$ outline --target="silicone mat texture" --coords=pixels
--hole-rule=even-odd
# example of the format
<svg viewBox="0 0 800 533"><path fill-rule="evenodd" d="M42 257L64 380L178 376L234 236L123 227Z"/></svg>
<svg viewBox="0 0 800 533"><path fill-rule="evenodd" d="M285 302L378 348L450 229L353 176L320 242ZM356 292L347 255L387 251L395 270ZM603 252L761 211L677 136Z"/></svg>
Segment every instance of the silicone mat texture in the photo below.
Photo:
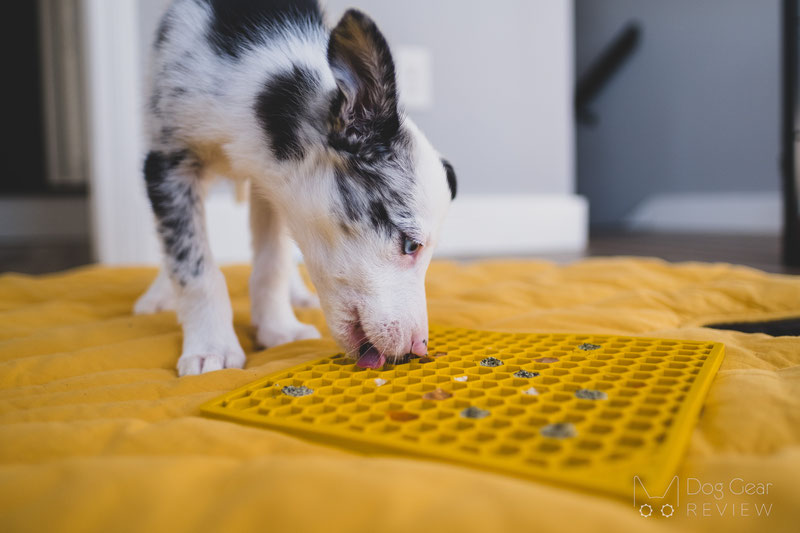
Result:
<svg viewBox="0 0 800 533"><path fill-rule="evenodd" d="M363 452L409 454L475 466L514 475L630 497L634 475L657 492L666 488L680 461L710 385L725 353L722 343L595 335L498 333L451 328L431 328L429 356L375 370L359 368L342 353L277 372L202 405L201 410L206 415L266 427Z"/></svg>

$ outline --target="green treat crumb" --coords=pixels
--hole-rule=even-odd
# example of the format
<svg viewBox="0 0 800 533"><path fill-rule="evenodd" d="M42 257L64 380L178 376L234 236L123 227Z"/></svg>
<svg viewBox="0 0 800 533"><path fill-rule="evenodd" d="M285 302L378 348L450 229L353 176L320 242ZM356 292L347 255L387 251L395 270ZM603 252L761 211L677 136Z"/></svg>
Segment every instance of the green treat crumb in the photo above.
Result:
<svg viewBox="0 0 800 533"><path fill-rule="evenodd" d="M516 377L521 378L531 378L539 376L541 374L538 372L533 372L522 369L512 374Z"/></svg>
<svg viewBox="0 0 800 533"><path fill-rule="evenodd" d="M540 431L542 436L553 438L569 438L577 436L577 432L573 424L569 423L554 423L542 427Z"/></svg>
<svg viewBox="0 0 800 533"><path fill-rule="evenodd" d="M474 406L470 406L461 411L461 416L465 418L479 419L489 416L490 412L487 410L482 409Z"/></svg>
<svg viewBox="0 0 800 533"><path fill-rule="evenodd" d="M501 360L494 357L487 357L480 361L480 365L486 367L496 367L501 366L504 364Z"/></svg>
<svg viewBox="0 0 800 533"><path fill-rule="evenodd" d="M584 343L580 345L577 347L581 350L586 351L591 351L599 349L603 346L595 344L588 343Z"/></svg>
<svg viewBox="0 0 800 533"><path fill-rule="evenodd" d="M284 386L281 390L282 393L288 396L296 397L300 397L309 395L315 392L311 388L304 386L294 386L290 385L288 386Z"/></svg>
<svg viewBox="0 0 800 533"><path fill-rule="evenodd" d="M575 392L575 396L580 399L597 400L604 400L608 399L606 392L598 390L588 389L580 389Z"/></svg>

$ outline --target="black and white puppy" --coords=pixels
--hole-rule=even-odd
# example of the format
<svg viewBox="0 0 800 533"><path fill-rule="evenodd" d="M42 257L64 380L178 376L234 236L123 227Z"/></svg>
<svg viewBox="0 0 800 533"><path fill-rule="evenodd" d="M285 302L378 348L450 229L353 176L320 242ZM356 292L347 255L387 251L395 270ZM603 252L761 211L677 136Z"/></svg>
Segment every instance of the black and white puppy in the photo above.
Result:
<svg viewBox="0 0 800 533"><path fill-rule="evenodd" d="M246 360L232 327L232 311L223 276L211 257L205 226L202 188L211 174L251 182L250 212L254 257L250 288L252 315L259 344L268 347L320 336L314 327L298 322L291 305L316 305L316 297L306 289L293 262L290 237L299 245L333 336L361 366L377 367L408 354L426 354L428 330L424 279L448 206L456 191L455 173L398 105L394 64L386 41L372 20L357 10L348 10L332 31L326 28L316 0L175 0L161 22L154 47L152 82L148 111L149 152L143 169L165 256L164 269L134 308L139 314L175 308L183 328L183 352L178 361L179 375L197 374L225 368L241 368Z"/></svg>

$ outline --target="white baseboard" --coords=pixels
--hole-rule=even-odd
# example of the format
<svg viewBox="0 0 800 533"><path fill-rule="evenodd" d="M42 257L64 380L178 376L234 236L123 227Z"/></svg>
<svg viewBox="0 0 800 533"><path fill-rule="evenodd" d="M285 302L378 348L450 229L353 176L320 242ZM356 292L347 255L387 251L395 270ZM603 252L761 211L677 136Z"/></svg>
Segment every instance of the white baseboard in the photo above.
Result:
<svg viewBox="0 0 800 533"><path fill-rule="evenodd" d="M636 207L626 221L628 229L653 231L736 233L773 234L781 231L782 223L782 200L779 192L731 192L721 193L658 194L650 196Z"/></svg>
<svg viewBox="0 0 800 533"><path fill-rule="evenodd" d="M436 254L438 258L457 257L517 256L532 254L556 252L577 252L583 250L587 244L588 222L587 205L583 197L568 195L461 195L451 205ZM208 234L215 260L220 264L249 262L251 258L247 203L236 203L233 188L222 181L207 198L206 207ZM160 257L155 246L146 256L139 256L136 262L157 263Z"/></svg>
<svg viewBox="0 0 800 533"><path fill-rule="evenodd" d="M588 233L588 207L584 198L576 195L541 195L521 194L517 195L466 195L457 197L451 206L437 253L438 257L521 255L556 252L575 252L585 250Z"/></svg>
<svg viewBox="0 0 800 533"><path fill-rule="evenodd" d="M32 239L69 239L86 240L89 236L88 203L86 198L78 197L56 198L38 197L9 197L0 199L0 241L9 242L26 241Z"/></svg>
<svg viewBox="0 0 800 533"><path fill-rule="evenodd" d="M588 227L587 206L583 197L566 195L464 195L458 197L451 206L436 255L438 257L479 257L505 255L521 255L552 252L578 252L586 247ZM238 204L233 201L233 194L220 192L210 195L206 205L209 238L216 260L221 263L250 261L250 237L246 204Z"/></svg>

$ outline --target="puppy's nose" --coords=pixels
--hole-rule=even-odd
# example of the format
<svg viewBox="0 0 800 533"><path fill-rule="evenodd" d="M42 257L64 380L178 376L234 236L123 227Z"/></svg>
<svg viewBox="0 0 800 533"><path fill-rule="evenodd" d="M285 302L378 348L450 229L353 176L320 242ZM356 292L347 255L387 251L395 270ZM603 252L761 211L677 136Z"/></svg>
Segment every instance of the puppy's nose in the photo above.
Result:
<svg viewBox="0 0 800 533"><path fill-rule="evenodd" d="M411 352L416 355L421 357L427 355L428 351L427 344L427 339L418 339L412 341Z"/></svg>

